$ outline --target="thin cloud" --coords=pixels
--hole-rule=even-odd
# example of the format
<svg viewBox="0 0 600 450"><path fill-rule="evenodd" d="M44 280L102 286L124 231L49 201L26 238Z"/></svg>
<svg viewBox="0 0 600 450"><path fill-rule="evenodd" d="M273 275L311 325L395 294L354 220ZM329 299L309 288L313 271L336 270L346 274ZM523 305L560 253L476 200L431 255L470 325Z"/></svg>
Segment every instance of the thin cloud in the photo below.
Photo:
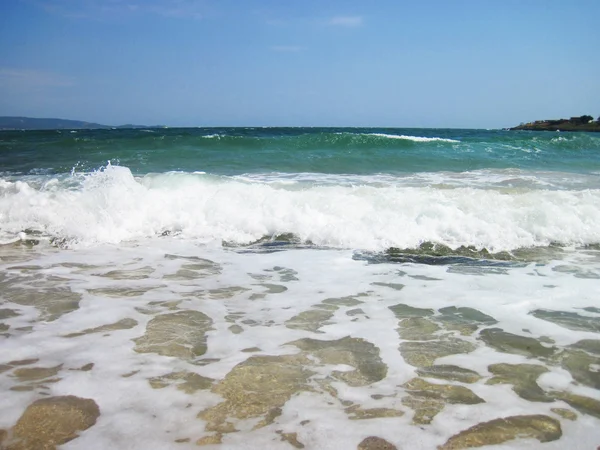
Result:
<svg viewBox="0 0 600 450"><path fill-rule="evenodd" d="M204 17L206 2L202 0L147 0L143 1L137 0L89 0L85 1L77 0L34 0L34 3L50 13L74 19L94 19L110 17L122 17L140 14L153 14L165 17L184 19L200 19Z"/></svg>
<svg viewBox="0 0 600 450"><path fill-rule="evenodd" d="M169 1L160 1L152 5L141 4L135 5L143 11L145 6L149 12L166 17L178 18L183 19L187 18L196 19L202 19L204 16L204 10L202 2L198 2L185 0L175 1L177 0L171 0Z"/></svg>
<svg viewBox="0 0 600 450"><path fill-rule="evenodd" d="M328 24L334 26L353 27L358 27L363 25L363 20L362 16L335 16L329 20Z"/></svg>
<svg viewBox="0 0 600 450"><path fill-rule="evenodd" d="M285 45L275 45L277 46L272 46L269 48L273 51L278 52L286 52L290 53L303 51L306 48L301 46Z"/></svg>
<svg viewBox="0 0 600 450"><path fill-rule="evenodd" d="M42 71L38 70L0 67L0 86L16 89L31 89L49 87L68 87L74 85L73 78L50 72Z"/></svg>

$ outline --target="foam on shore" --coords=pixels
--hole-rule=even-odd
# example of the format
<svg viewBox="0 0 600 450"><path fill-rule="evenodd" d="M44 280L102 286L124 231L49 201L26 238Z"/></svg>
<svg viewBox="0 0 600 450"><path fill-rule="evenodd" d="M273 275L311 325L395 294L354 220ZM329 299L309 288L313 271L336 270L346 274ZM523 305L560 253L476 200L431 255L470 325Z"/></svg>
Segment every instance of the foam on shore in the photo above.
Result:
<svg viewBox="0 0 600 450"><path fill-rule="evenodd" d="M74 395L96 401L101 414L97 423L64 448L78 449L129 448L135 449L194 448L197 441L219 439L225 448L287 448L292 437L308 449L353 448L368 435L379 436L401 448L432 449L471 426L505 416L542 415L562 422L562 437L543 446L552 449L596 446L598 418L570 407L568 394L600 400L591 378L572 378L586 375L580 366L563 365L553 356L600 335L591 328L600 313L594 306L600 293L600 269L597 256L508 269L503 272L411 264L369 264L354 259L348 250L296 250L272 253L240 253L169 238L128 246L103 245L90 250L61 250L39 247L28 250L2 248L3 305L15 314L2 322L10 326L3 337L0 380L6 409L0 420L0 430L12 427L26 406L41 395ZM549 401L528 401L491 370L508 363L515 370L537 365L543 373L538 382ZM472 382L441 380L421 360L437 356L435 366L465 368L477 375ZM236 385L265 390L261 402L244 404L247 392L237 394ZM454 386L457 397L422 403L428 396L438 396L435 385ZM522 439L507 441L509 448L524 449L538 442ZM205 331L187 327L188 319L207 318ZM572 316L545 317L533 311L561 311ZM577 417L572 423L553 412L557 408ZM66 289L79 299L77 305L65 303ZM414 386L431 390L422 398ZM205 335L205 349L194 347ZM37 303L33 292L49 303ZM422 349L416 355L409 351L415 345ZM327 342L339 345L329 351ZM465 388L473 393L461 398Z"/></svg>

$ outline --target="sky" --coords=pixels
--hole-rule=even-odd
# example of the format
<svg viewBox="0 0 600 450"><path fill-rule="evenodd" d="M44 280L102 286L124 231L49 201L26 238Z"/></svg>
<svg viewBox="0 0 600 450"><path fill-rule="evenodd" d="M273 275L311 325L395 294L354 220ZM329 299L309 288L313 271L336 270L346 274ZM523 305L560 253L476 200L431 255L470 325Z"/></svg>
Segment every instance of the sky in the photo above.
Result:
<svg viewBox="0 0 600 450"><path fill-rule="evenodd" d="M539 119L585 115L600 116L600 0L425 0L419 1L297 0L0 0L0 115L75 119L111 125L132 124L180 126L333 126L499 128Z"/></svg>

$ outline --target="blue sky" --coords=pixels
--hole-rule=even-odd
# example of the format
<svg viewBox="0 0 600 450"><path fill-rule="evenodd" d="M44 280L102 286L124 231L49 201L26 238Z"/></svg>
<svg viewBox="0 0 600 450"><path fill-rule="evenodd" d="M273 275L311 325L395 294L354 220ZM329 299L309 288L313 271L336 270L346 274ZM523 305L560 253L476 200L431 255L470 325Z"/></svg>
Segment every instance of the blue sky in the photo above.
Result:
<svg viewBox="0 0 600 450"><path fill-rule="evenodd" d="M515 125L522 121L586 114L600 116L600 1L510 0L377 1L209 0L0 0L0 114L77 119L115 125L129 123L180 126L356 126L496 128Z"/></svg>

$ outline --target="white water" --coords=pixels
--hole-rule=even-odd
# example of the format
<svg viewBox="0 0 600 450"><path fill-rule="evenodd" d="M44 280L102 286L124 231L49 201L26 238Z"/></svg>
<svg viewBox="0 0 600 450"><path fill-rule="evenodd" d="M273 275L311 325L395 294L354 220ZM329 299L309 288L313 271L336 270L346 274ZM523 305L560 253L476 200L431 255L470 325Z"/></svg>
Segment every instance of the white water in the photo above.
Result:
<svg viewBox="0 0 600 450"><path fill-rule="evenodd" d="M396 135L381 133L369 133L365 136L375 136L385 138L394 139L398 139L407 140L415 142L441 142L458 143L461 141L447 138L431 137L426 137L403 135Z"/></svg>
<svg viewBox="0 0 600 450"><path fill-rule="evenodd" d="M404 177L376 176L368 177L330 176L302 179L302 174L291 179L283 176L259 179L255 176L233 178L181 173L152 174L136 179L126 167L110 166L91 174L77 174L62 179L38 177L29 181L0 181L0 242L8 243L28 236L26 230L37 231L70 247L88 247L106 243L117 243L159 236L166 232L176 233L183 238L209 242L251 243L265 236L289 233L320 246L352 249L381 250L391 247L415 247L426 241L442 243L453 248L463 245L499 251L557 243L575 246L600 242L600 188L589 188L589 180L575 177L564 182L553 181L559 188L545 189L552 180L531 182L535 176L526 173L486 172L455 174L424 174Z"/></svg>
<svg viewBox="0 0 600 450"><path fill-rule="evenodd" d="M582 339L599 338L593 333L565 329L527 314L541 307L590 315L580 309L597 304L600 293L599 279L584 279L559 269L566 263L600 273L600 263L577 260L511 269L504 273L468 273L441 266L373 264L353 260L350 250L296 250L267 254L240 254L212 246L201 246L170 238L123 247L104 245L88 250L47 250L23 263L10 262L10 254L3 253L2 272L11 277L38 276L36 290L60 276L63 286L83 295L80 308L51 322L37 321L37 308L5 302L2 306L15 309L22 315L8 320L10 337L3 338L0 363L38 357L36 366L51 367L64 363L57 382L45 385L47 395L75 395L96 400L102 412L97 424L61 448L74 450L198 448L193 443L207 434L198 413L219 403L223 398L206 390L187 395L172 385L162 389L151 389L147 379L183 369L218 381L251 354L240 350L258 346L260 356L297 353L297 349L285 343L306 337L328 340L349 336L363 338L377 346L388 371L386 379L364 387L351 387L341 382L334 383L339 399L320 390L299 392L288 401L274 424L255 430L241 422L239 432L225 434L222 449L290 449L289 444L281 441L278 431L295 432L307 450L354 448L366 436L377 435L404 449L428 450L444 443L451 435L483 421L518 414L543 414L558 418L550 408L570 408L563 402L540 403L522 400L506 385L487 385L489 363L538 363L522 356L495 351L476 339L477 335L461 337L479 346L475 352L441 358L437 364L457 364L483 374L482 380L466 386L486 401L476 405L446 405L429 426L411 425L412 411L400 402L405 393L400 386L415 376L415 368L405 362L397 349L402 341L395 330L398 322L387 307L402 303L421 308L472 307L495 318L504 331L533 337L548 336L560 347ZM164 307L151 306L152 302L181 301L178 309L201 311L215 322L208 334L208 352L199 359L214 362L200 365L170 357L134 352L132 339L143 335L148 321L157 314L172 312ZM354 295L366 293L362 305L338 308L332 319L317 332L286 328L283 322L327 298ZM598 444L598 419L579 413L576 422L561 420L563 438L543 445L544 449L593 448ZM29 403L40 397L38 389L24 393L7 390L18 383L9 371L0 375L3 402L0 429L12 426ZM165 254L206 257L222 267L221 275L178 281L170 278L186 261L165 258ZM574 383L568 372L554 365L538 381L548 389L565 389L600 400L598 391ZM349 421L340 400L361 404L364 408L387 407L406 412L402 417ZM132 329L65 338L66 334L114 322L131 317L139 323ZM150 268L145 280L117 280L102 275L116 269L132 270ZM149 288L144 295L119 298L107 297L93 290ZM248 289L227 299L211 298L208 290L236 286ZM528 449L541 447L537 440L516 440L494 448ZM231 333L227 314L242 314L237 322L245 330L237 336ZM265 282L287 287L286 292L269 294ZM338 368L314 364L323 376ZM283 268L294 271L294 280L282 279ZM71 370L92 362L95 368L87 372ZM405 284L402 291L375 283ZM354 316L346 313L357 306L364 312ZM190 443L175 444L174 439L190 438ZM88 263L88 268L72 267L73 263ZM150 316L140 311L155 308ZM31 331L17 330L30 325ZM376 401L374 394L386 396Z"/></svg>

